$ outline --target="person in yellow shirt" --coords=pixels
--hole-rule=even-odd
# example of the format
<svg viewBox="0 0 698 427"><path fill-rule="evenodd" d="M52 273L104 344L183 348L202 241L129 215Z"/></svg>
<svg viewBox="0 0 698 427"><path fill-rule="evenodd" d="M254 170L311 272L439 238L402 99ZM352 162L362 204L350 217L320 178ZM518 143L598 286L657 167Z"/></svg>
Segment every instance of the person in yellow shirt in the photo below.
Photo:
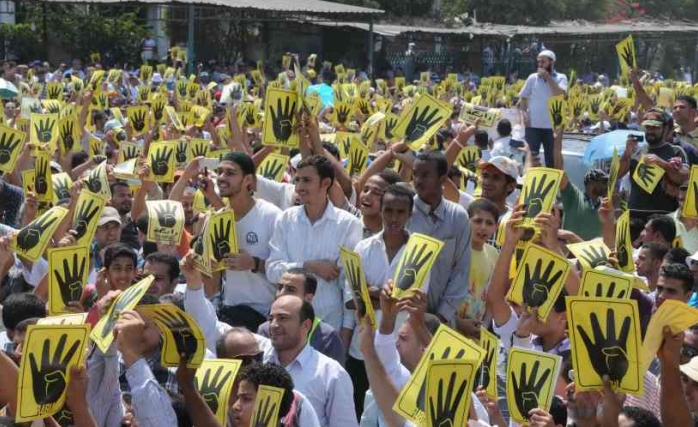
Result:
<svg viewBox="0 0 698 427"><path fill-rule="evenodd" d="M478 199L469 204L468 212L471 229L471 248L472 254L470 272L470 281L469 285L471 298L460 307L457 314L456 325L459 331L465 335L475 338L479 335L480 324L486 319L486 293L488 284L499 254L495 247L487 243L492 237L496 231L499 217L498 207L492 202L486 199Z"/></svg>

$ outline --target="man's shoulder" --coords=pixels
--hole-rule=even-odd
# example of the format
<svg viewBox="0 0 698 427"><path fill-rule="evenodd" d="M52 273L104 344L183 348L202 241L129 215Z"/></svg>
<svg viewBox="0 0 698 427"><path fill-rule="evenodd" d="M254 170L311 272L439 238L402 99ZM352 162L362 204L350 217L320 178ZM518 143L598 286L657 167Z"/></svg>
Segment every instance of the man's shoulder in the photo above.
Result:
<svg viewBox="0 0 698 427"><path fill-rule="evenodd" d="M258 210L259 214L265 217L270 217L270 216L275 218L279 216L283 212L280 208L273 204L263 199L256 199L255 202L256 207Z"/></svg>
<svg viewBox="0 0 698 427"><path fill-rule="evenodd" d="M335 211L337 218L337 222L345 222L354 224L355 223L360 225L361 221L354 215L345 210L338 207L332 205L332 207Z"/></svg>
<svg viewBox="0 0 698 427"><path fill-rule="evenodd" d="M458 203L448 200L444 199L443 201L446 212L453 216L457 218L463 218L468 219L468 215L466 209Z"/></svg>

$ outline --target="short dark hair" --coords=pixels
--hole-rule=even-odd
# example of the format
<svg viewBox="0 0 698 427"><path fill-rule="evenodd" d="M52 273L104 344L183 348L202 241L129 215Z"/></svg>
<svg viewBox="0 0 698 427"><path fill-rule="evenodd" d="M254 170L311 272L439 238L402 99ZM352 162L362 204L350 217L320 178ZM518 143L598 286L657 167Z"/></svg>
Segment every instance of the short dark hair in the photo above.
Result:
<svg viewBox="0 0 698 427"><path fill-rule="evenodd" d="M336 145L326 141L323 141L322 144L324 149L328 151L336 160L341 161L341 156L339 150Z"/></svg>
<svg viewBox="0 0 698 427"><path fill-rule="evenodd" d="M312 155L314 156L307 157L301 160L298 165L297 170L307 167L313 167L319 175L321 181L328 178L331 180L331 186L334 182L335 178L335 173L334 168L332 164L328 159L323 156L317 155Z"/></svg>
<svg viewBox="0 0 698 427"><path fill-rule="evenodd" d="M441 325L441 321L438 316L430 313L425 313L424 318L424 323L427 329L431 335L434 335L438 329Z"/></svg>
<svg viewBox="0 0 698 427"><path fill-rule="evenodd" d="M482 198L480 198L473 201L468 207L467 212L470 218L477 212L480 211L490 213L494 218L496 224L499 220L499 211L496 205L492 201Z"/></svg>
<svg viewBox="0 0 698 427"><path fill-rule="evenodd" d="M499 121L499 122L496 129L498 134L504 137L510 136L512 131L512 127L511 122L507 119L503 119Z"/></svg>
<svg viewBox="0 0 698 427"><path fill-rule="evenodd" d="M135 268L137 265L137 256L133 249L129 246L123 243L115 243L110 245L105 249L104 260L104 267L109 268L114 261L118 258L122 257L131 259Z"/></svg>
<svg viewBox="0 0 698 427"><path fill-rule="evenodd" d="M304 299L303 298L300 313L300 322L302 323L307 320L311 320L311 322L314 321L315 317L314 309L311 303Z"/></svg>
<svg viewBox="0 0 698 427"><path fill-rule="evenodd" d="M687 103L693 109L698 109L698 104L696 100L693 96L687 95L681 95L676 98L676 101L683 101Z"/></svg>
<svg viewBox="0 0 698 427"><path fill-rule="evenodd" d="M125 187L129 189L130 190L129 184L124 181L120 180L118 180L110 184L110 190L112 194L114 193L116 188L119 187Z"/></svg>
<svg viewBox="0 0 698 427"><path fill-rule="evenodd" d="M161 252L155 252L148 255L145 260L148 263L159 263L168 265L168 276L170 277L170 281L176 280L180 274L180 266L177 258L170 254L165 253Z"/></svg>
<svg viewBox="0 0 698 427"><path fill-rule="evenodd" d="M649 227L651 227L654 232L658 233L668 242L673 242L676 236L676 227L675 223L673 219L667 215L651 215L649 221Z"/></svg>
<svg viewBox="0 0 698 427"><path fill-rule="evenodd" d="M639 217L633 217L631 216L629 221L631 241L636 241L640 236L646 225L646 221Z"/></svg>
<svg viewBox="0 0 698 427"><path fill-rule="evenodd" d="M229 151L222 157L221 161L226 161L234 163L239 167L244 175L255 175L256 171L254 162L251 157L247 154L243 152L239 151Z"/></svg>
<svg viewBox="0 0 698 427"><path fill-rule="evenodd" d="M304 294L310 294L315 295L317 290L317 279L305 269L297 267L295 267L288 270L287 271L288 274L298 275L302 275L304 278Z"/></svg>
<svg viewBox="0 0 698 427"><path fill-rule="evenodd" d="M279 406L279 418L285 417L288 413L295 399L293 390L294 384L291 375L282 367L273 363L261 363L255 362L245 367L239 374L239 381L246 381L252 384L257 388L261 385L271 386L283 389L284 393Z"/></svg>
<svg viewBox="0 0 698 427"><path fill-rule="evenodd" d="M643 243L642 248L647 249L654 260L663 260L670 248L666 245L662 243L653 242Z"/></svg>
<svg viewBox="0 0 698 427"><path fill-rule="evenodd" d="M376 175L389 185L395 184L399 182L403 182L404 181L400 175L392 169L384 169Z"/></svg>
<svg viewBox="0 0 698 427"><path fill-rule="evenodd" d="M553 421L555 425L566 425L568 415L566 406L560 397L556 396L553 396L549 413L553 417Z"/></svg>
<svg viewBox="0 0 698 427"><path fill-rule="evenodd" d="M439 176L446 176L448 172L448 163L444 154L439 151L426 151L421 153L417 157L417 161L430 162L435 163L437 168L437 172Z"/></svg>
<svg viewBox="0 0 698 427"><path fill-rule="evenodd" d="M399 183L395 184L389 185L381 196L381 201L380 205L382 208L384 199L386 195L391 195L396 198L404 198L409 201L410 211L413 209L414 199L414 193L410 187L404 183Z"/></svg>
<svg viewBox="0 0 698 427"><path fill-rule="evenodd" d="M682 264L686 264L686 260L691 254L684 248L679 247L675 247L670 249L665 256L663 260L670 264L677 263Z"/></svg>
<svg viewBox="0 0 698 427"><path fill-rule="evenodd" d="M480 129L475 132L474 137L474 141L476 146L483 148L487 147L487 146L489 142L489 134L484 130Z"/></svg>
<svg viewBox="0 0 698 427"><path fill-rule="evenodd" d="M690 269L685 264L677 263L667 264L660 268L659 276L666 278L678 280L682 282L682 287L685 293L693 291L693 284L694 280L693 275Z"/></svg>
<svg viewBox="0 0 698 427"><path fill-rule="evenodd" d="M636 427L662 427L661 423L655 415L650 411L646 409L634 406L625 406L621 408L620 414L633 421L633 425Z"/></svg>
<svg viewBox="0 0 698 427"><path fill-rule="evenodd" d="M47 316L46 305L39 297L32 293L16 293L8 296L3 303L2 318L3 325L9 330L14 330L21 321L34 317L43 318Z"/></svg>

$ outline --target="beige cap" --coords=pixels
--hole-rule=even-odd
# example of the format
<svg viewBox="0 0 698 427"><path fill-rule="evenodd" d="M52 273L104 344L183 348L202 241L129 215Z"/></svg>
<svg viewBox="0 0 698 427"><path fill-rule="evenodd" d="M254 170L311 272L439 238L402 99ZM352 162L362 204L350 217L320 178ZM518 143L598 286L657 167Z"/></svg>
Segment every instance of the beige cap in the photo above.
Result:
<svg viewBox="0 0 698 427"><path fill-rule="evenodd" d="M688 363L680 365L680 371L696 382L698 382L698 356L692 358Z"/></svg>
<svg viewBox="0 0 698 427"><path fill-rule="evenodd" d="M122 225L120 216L118 212L114 207L110 206L106 206L103 211L98 222L97 226L102 226L107 224L111 222L116 222L120 225Z"/></svg>

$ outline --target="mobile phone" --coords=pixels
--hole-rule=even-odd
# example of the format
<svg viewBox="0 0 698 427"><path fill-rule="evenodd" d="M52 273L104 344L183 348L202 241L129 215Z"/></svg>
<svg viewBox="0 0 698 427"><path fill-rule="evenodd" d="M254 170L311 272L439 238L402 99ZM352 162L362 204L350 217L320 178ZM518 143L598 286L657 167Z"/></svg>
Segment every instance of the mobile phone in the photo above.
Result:
<svg viewBox="0 0 698 427"><path fill-rule="evenodd" d="M634 139L638 142L644 142L645 140L645 139L644 135L632 134L629 136Z"/></svg>
<svg viewBox="0 0 698 427"><path fill-rule="evenodd" d="M205 169L215 169L219 166L220 160L216 158L205 158L199 161L199 171L201 171Z"/></svg>

